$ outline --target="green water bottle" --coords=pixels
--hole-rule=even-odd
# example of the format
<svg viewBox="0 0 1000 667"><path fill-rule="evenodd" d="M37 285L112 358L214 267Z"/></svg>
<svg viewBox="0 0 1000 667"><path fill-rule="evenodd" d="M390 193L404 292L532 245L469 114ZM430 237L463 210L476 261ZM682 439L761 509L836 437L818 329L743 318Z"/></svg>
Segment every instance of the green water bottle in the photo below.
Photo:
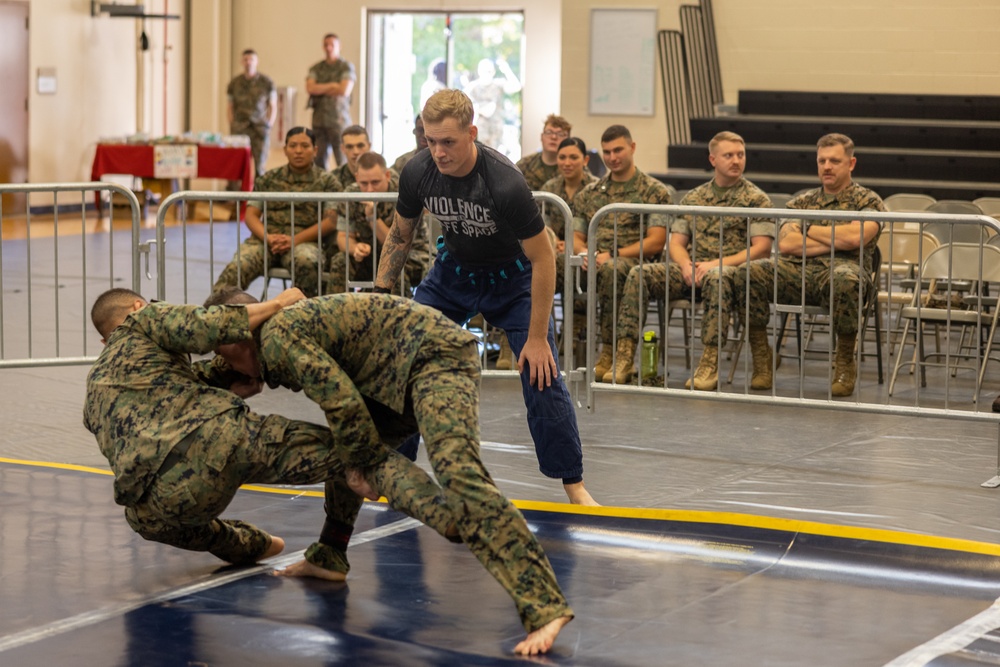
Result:
<svg viewBox="0 0 1000 667"><path fill-rule="evenodd" d="M642 379L657 378L659 348L658 339L655 331L646 331L643 336L642 350L641 355L641 375Z"/></svg>

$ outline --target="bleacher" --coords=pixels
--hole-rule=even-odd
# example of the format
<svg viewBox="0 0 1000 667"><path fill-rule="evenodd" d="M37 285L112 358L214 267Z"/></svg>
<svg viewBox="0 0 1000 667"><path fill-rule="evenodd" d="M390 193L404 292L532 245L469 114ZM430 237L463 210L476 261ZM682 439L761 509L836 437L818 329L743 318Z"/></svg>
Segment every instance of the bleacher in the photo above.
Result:
<svg viewBox="0 0 1000 667"><path fill-rule="evenodd" d="M982 197L1000 197L1000 96L831 93L767 91L740 91L736 115L696 118L690 120L691 143L668 146L668 172L655 176L679 190L688 190L711 178L707 144L716 133L727 130L740 134L747 141L748 157L746 176L766 192L789 193L818 186L815 161L815 141L830 131L848 134L855 142L858 162L853 175L856 181L877 191L884 198L897 193L922 193L941 199L973 200Z"/></svg>

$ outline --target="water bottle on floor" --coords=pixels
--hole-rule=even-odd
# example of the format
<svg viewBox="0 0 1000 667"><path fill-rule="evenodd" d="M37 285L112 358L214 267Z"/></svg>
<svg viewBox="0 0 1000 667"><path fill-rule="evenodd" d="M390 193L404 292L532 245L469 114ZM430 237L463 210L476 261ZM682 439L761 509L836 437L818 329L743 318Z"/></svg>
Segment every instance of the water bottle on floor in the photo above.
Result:
<svg viewBox="0 0 1000 667"><path fill-rule="evenodd" d="M641 360L641 375L642 379L657 378L659 348L658 339L655 331L646 331L643 336Z"/></svg>

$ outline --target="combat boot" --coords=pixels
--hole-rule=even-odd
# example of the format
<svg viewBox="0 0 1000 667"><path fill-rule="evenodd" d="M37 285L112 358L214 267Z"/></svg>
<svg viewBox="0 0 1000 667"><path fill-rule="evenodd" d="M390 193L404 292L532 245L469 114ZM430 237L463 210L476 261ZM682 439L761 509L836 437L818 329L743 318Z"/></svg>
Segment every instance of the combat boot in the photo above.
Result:
<svg viewBox="0 0 1000 667"><path fill-rule="evenodd" d="M855 355L856 333L848 335L839 335L837 341L833 379L831 387L831 392L833 396L843 397L852 395L854 390L856 380L857 370Z"/></svg>
<svg viewBox="0 0 1000 667"><path fill-rule="evenodd" d="M602 344L602 350L594 370L595 379L602 381L604 376L612 367L613 362L612 351L610 344Z"/></svg>
<svg viewBox="0 0 1000 667"><path fill-rule="evenodd" d="M752 389L761 390L771 389L773 383L772 362L772 351L768 342L766 328L757 328L751 327L748 334L753 366L750 385Z"/></svg>
<svg viewBox="0 0 1000 667"><path fill-rule="evenodd" d="M603 382L608 383L616 382L620 384L624 384L628 382L634 372L634 355L636 347L636 342L630 338L624 338L618 340L617 349L617 359L613 370L609 370L602 378Z"/></svg>
<svg viewBox="0 0 1000 667"><path fill-rule="evenodd" d="M496 370L509 370L514 366L512 361L513 355L507 336L505 332L501 332L500 350L496 365Z"/></svg>
<svg viewBox="0 0 1000 667"><path fill-rule="evenodd" d="M718 382L718 348L715 346L709 346L704 349L701 359L693 377L693 384L695 390L711 391L716 389ZM690 377L685 383L685 388L690 389L692 384L692 380Z"/></svg>

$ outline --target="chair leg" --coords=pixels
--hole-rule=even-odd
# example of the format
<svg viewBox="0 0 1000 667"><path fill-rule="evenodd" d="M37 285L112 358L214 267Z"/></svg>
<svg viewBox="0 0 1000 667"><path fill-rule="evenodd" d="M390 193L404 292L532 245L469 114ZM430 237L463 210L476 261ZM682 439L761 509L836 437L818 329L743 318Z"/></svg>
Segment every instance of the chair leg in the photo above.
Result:
<svg viewBox="0 0 1000 667"><path fill-rule="evenodd" d="M898 354L897 354L893 372L890 381L888 391L888 396L892 397L899 370L903 363L902 359L905 351L906 337L909 331L910 321L908 320L904 323L904 327L899 342ZM914 362L906 362L910 363Z"/></svg>

